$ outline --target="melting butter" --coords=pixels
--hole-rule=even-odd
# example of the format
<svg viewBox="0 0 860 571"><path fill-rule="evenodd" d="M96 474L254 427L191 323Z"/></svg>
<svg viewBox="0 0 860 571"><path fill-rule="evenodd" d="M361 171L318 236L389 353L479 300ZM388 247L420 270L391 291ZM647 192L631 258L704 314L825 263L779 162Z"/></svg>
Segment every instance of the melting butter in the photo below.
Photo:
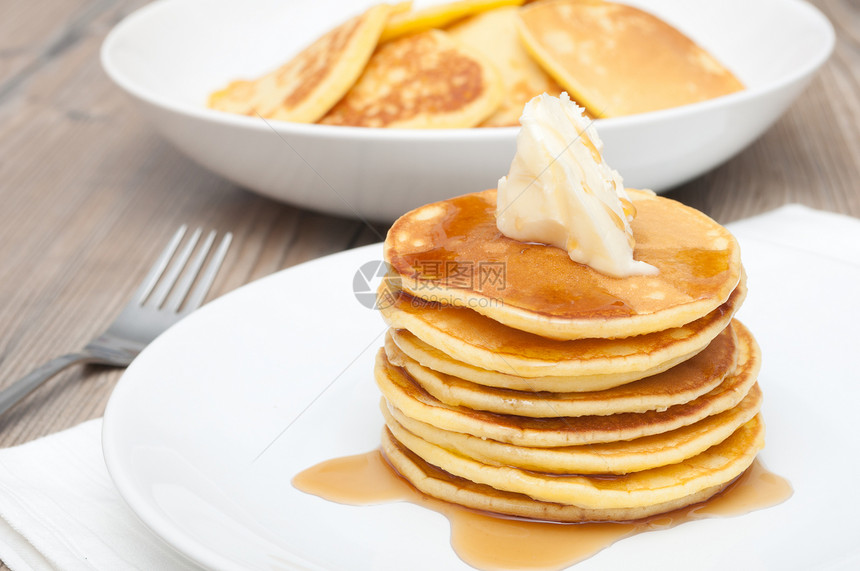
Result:
<svg viewBox="0 0 860 571"><path fill-rule="evenodd" d="M571 101L566 92L558 98L544 94L536 97L526 104L520 120L522 127L517 139L517 150L508 174L498 182L496 221L499 232L517 241L545 243L565 249L573 261L588 265L599 272L615 277L658 273L652 265L633 259L635 243L630 224L636 212L624 189L620 175L607 165L601 154L602 144L594 128L583 115L584 110Z"/></svg>

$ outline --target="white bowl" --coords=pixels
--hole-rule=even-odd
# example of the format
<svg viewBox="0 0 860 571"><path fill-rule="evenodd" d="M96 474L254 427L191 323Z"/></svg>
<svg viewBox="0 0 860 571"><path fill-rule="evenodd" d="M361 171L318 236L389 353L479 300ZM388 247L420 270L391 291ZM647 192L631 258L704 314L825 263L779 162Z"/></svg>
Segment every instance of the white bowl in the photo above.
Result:
<svg viewBox="0 0 860 571"><path fill-rule="evenodd" d="M113 80L139 102L157 130L183 152L207 168L244 187L271 198L333 214L387 221L420 204L491 187L506 173L515 150L517 128L428 130L390 130L297 124L221 113L204 107L208 93L235 78L256 76L282 63L323 32L377 0L245 0L159 0L131 14L110 32L101 49L102 66ZM596 121L608 163L620 172L628 186L665 190L691 179L726 161L762 134L788 107L831 53L834 42L833 27L817 9L800 0L724 0L720 2L690 2L686 0L641 0L630 2L664 18L702 45L739 76L749 89L725 97L673 109Z"/></svg>

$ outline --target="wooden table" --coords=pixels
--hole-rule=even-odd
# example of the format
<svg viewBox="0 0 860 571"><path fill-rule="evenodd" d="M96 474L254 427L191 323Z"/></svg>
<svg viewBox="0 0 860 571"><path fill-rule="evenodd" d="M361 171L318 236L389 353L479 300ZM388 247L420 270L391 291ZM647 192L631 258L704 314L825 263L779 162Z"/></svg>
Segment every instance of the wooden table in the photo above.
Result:
<svg viewBox="0 0 860 571"><path fill-rule="evenodd" d="M387 228L311 212L259 197L196 166L155 134L125 95L109 81L99 66L98 51L105 34L119 20L145 2L138 0L10 1L0 7L0 322L0 386L6 385L53 356L78 349L113 319L170 235L181 223L234 232L235 241L212 292L217 296L255 279L312 258L377 241ZM724 224L792 202L860 217L860 5L854 0L817 0L839 31L835 54L798 102L766 135L738 157L710 173L672 192L668 195L700 209ZM102 415L112 389L122 371L91 366L71 369L52 380L0 418L0 446L12 446Z"/></svg>

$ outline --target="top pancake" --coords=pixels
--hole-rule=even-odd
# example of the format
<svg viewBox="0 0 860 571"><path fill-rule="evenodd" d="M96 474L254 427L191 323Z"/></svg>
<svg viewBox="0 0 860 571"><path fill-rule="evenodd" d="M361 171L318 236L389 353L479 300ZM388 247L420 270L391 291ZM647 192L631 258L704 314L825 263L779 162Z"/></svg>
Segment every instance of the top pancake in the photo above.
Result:
<svg viewBox="0 0 860 571"><path fill-rule="evenodd" d="M384 257L398 275L401 288L416 297L468 308L514 328L554 339L609 338L633 336L678 327L706 315L727 300L741 276L740 251L736 240L726 229L698 211L671 200L631 189L629 194L637 213L631 225L635 242L634 258L659 268L659 275L613 278L571 260L565 250L541 244L524 243L502 236L495 224L496 190L474 193L419 207L399 218L391 228L385 242Z"/></svg>
<svg viewBox="0 0 860 571"><path fill-rule="evenodd" d="M380 35L393 8L385 4L380 4L353 18L326 33L281 67L258 79L234 81L224 89L210 95L209 106L214 109L234 113L295 122L314 122L325 114L349 89L360 75L377 44Z"/></svg>
<svg viewBox="0 0 860 571"><path fill-rule="evenodd" d="M520 31L523 43L536 60L570 93L571 97L596 117L611 117L664 109L709 99L741 90L744 86L733 74L709 54L679 31L659 18L630 6L592 0L551 0L531 4L520 11Z"/></svg>
<svg viewBox="0 0 860 571"><path fill-rule="evenodd" d="M446 33L439 30L431 30L404 37L382 44L372 56L358 81L347 93L319 122L325 124L347 126L404 128L468 128L479 124L497 108L502 98L501 81L494 67L480 55L452 40Z"/></svg>

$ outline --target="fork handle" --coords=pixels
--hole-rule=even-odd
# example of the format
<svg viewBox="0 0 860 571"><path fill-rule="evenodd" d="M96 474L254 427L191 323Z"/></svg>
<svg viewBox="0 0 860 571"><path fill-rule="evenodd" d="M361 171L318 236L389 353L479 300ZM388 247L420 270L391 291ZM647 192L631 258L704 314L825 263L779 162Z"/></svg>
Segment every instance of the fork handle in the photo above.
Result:
<svg viewBox="0 0 860 571"><path fill-rule="evenodd" d="M76 363L89 362L96 360L92 355L85 353L70 353L53 359L35 369L0 392L0 415L13 406L46 381L68 367Z"/></svg>

